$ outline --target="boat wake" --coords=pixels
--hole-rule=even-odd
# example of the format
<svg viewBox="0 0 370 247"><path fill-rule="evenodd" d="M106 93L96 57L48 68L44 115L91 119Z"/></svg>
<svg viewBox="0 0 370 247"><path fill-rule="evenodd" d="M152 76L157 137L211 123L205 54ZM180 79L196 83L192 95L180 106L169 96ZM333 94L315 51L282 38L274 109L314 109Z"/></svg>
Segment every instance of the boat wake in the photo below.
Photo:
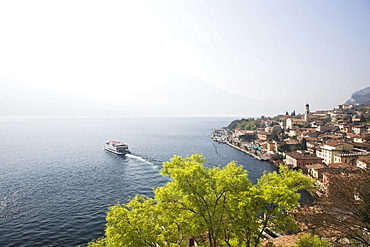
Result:
<svg viewBox="0 0 370 247"><path fill-rule="evenodd" d="M159 166L152 162L142 157L132 154L126 154L125 156L129 158L138 160L145 164L149 166L154 170L158 172L160 171L160 170Z"/></svg>

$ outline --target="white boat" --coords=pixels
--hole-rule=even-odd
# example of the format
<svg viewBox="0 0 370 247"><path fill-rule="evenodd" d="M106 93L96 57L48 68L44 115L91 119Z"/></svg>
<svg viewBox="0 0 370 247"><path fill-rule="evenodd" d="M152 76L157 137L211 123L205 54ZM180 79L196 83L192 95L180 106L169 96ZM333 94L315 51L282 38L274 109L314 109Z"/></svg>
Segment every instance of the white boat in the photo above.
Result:
<svg viewBox="0 0 370 247"><path fill-rule="evenodd" d="M106 141L104 148L104 150L120 155L122 155L129 154L130 152L126 143L123 143L119 141L113 141L109 140L111 141Z"/></svg>

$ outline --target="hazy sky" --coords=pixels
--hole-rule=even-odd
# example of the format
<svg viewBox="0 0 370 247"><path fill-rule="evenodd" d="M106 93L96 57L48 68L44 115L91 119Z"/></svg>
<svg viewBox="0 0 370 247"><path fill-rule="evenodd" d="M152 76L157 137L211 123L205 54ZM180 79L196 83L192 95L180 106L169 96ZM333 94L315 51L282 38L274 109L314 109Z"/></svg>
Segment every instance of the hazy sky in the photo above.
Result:
<svg viewBox="0 0 370 247"><path fill-rule="evenodd" d="M120 100L140 97L140 87L154 88L166 75L193 76L235 94L292 105L291 109L302 109L308 101L313 109L330 109L348 99L351 93L370 85L370 1L366 0L268 0L186 0L110 1L52 0L38 1L0 0L0 75L12 80L74 95L103 99Z"/></svg>

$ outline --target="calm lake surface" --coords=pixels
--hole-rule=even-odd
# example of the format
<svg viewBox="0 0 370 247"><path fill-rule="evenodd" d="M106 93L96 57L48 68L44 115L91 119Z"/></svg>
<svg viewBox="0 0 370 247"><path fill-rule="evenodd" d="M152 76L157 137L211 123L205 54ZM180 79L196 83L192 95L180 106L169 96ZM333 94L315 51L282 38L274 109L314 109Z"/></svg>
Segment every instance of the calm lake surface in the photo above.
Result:
<svg viewBox="0 0 370 247"><path fill-rule="evenodd" d="M103 235L106 214L108 207L118 202L126 202L136 194L152 195L152 188L164 185L168 180L159 174L163 162L168 161L175 155L186 157L198 152L205 156L207 166L225 165L234 159L248 171L250 179L255 182L262 174L264 170L272 171L277 169L269 163L257 160L227 145L213 142L209 136L215 128L225 127L236 118L202 117L153 118L41 118L0 117L0 246L74 246L83 245L92 240ZM103 151L105 140L119 140L127 143L132 154L122 157Z"/></svg>

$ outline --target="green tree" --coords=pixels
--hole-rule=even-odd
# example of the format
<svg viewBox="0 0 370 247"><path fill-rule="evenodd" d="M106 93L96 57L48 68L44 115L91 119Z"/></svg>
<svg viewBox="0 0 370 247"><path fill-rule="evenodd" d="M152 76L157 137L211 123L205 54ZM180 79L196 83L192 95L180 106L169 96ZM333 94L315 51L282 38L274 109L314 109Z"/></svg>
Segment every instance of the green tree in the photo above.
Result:
<svg viewBox="0 0 370 247"><path fill-rule="evenodd" d="M240 136L239 135L239 139L243 141L250 142L254 140L255 140L255 135L253 134L245 134Z"/></svg>
<svg viewBox="0 0 370 247"><path fill-rule="evenodd" d="M360 121L361 122L366 123L364 122L368 122L367 121L363 114L361 114Z"/></svg>
<svg viewBox="0 0 370 247"><path fill-rule="evenodd" d="M259 246L263 236L263 231L267 228L279 231L284 230L294 230L296 226L294 221L288 212L297 206L300 195L297 191L311 186L311 179L299 172L289 170L282 166L280 172L264 173L255 186L248 178L248 173L235 163L231 162L224 167L217 167L209 168L204 166L204 157L198 154L183 158L175 155L170 162L164 162L161 174L169 177L171 181L164 186L154 189L154 198L137 196L126 204L118 204L111 207L107 215L107 225L105 233L105 239L90 243L90 246L187 246L189 239L194 239L201 246Z"/></svg>
<svg viewBox="0 0 370 247"><path fill-rule="evenodd" d="M256 120L252 118L247 118L249 119L243 119L237 122L236 127L238 129L250 130L254 130L261 126L261 119L256 119ZM233 126L235 124L234 122Z"/></svg>
<svg viewBox="0 0 370 247"><path fill-rule="evenodd" d="M316 235L306 234L305 234L301 236L297 242L297 247L329 247L334 246L327 240L323 239Z"/></svg>
<svg viewBox="0 0 370 247"><path fill-rule="evenodd" d="M284 143L280 144L278 147L278 151L284 153L282 152L287 153L292 151L291 145L292 147L292 145Z"/></svg>
<svg viewBox="0 0 370 247"><path fill-rule="evenodd" d="M307 149L307 140L304 138L303 137L301 144L301 150L306 151Z"/></svg>
<svg viewBox="0 0 370 247"><path fill-rule="evenodd" d="M279 129L273 129L271 135L271 139L277 141L279 141L281 136L282 136L282 131Z"/></svg>

